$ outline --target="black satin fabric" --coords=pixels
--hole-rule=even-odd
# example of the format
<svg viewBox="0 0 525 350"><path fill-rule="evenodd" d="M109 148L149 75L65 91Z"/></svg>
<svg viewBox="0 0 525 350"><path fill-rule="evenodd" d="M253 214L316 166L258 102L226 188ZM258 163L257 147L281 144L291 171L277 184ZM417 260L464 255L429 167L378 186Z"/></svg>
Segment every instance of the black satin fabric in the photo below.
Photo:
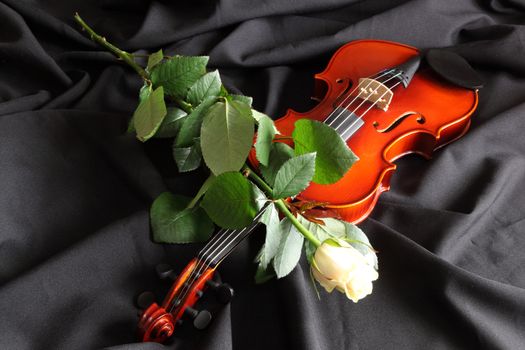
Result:
<svg viewBox="0 0 525 350"><path fill-rule="evenodd" d="M155 1L131 0L0 0L0 349L8 349L298 349L525 349L525 10L522 0L388 0L258 1L236 0ZM107 38L128 51L143 54L163 48L168 54L211 55L210 67L219 69L228 88L254 97L254 107L277 119L289 108L305 111L312 107L313 74L322 71L337 48L350 41L365 38L387 39L422 48L450 47L467 59L486 81L470 131L463 138L436 152L431 162L413 155L398 161L390 192L383 194L371 217L361 224L379 253L380 278L374 285L374 293L356 305L339 293L314 295L305 259L287 278L255 286L253 259L263 240L263 230L252 234L219 269L222 278L233 286L237 294L230 305L214 310L214 321L207 331L196 331L188 324L178 329L171 345L139 344L136 337L137 310L132 302L136 293L149 289L160 295L168 286L156 278L153 267L162 260L182 269L200 245L166 246L151 243L147 211L153 199L166 189L192 195L205 174L177 174L170 158L170 142L155 140L144 145L123 132L136 105L140 81L134 72L79 33L72 17L75 11Z"/></svg>

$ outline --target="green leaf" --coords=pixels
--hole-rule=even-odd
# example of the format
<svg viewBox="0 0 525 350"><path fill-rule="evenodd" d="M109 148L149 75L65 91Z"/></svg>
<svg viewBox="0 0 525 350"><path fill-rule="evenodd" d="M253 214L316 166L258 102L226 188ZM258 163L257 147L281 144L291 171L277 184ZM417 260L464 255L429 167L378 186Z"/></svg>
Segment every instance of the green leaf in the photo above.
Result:
<svg viewBox="0 0 525 350"><path fill-rule="evenodd" d="M260 124L261 120L265 118L269 118L272 122L273 123L273 120L265 114L258 111L254 109L252 109L251 112L254 119L256 120L257 124ZM273 126L274 134L279 134L279 132L275 126L275 124L273 124Z"/></svg>
<svg viewBox="0 0 525 350"><path fill-rule="evenodd" d="M277 173L281 167L286 161L294 156L294 150L286 144L280 142L272 143L268 165L267 167L263 165L260 166L260 170L264 178L269 185L273 187Z"/></svg>
<svg viewBox="0 0 525 350"><path fill-rule="evenodd" d="M194 207L201 198L207 191L215 179L215 176L211 173L201 186L199 190L192 200L192 203L189 204L189 207Z"/></svg>
<svg viewBox="0 0 525 350"><path fill-rule="evenodd" d="M198 139L193 145L189 147L177 148L175 147L172 149L174 158L179 172L188 172L196 169L200 166L202 158L200 147L200 143Z"/></svg>
<svg viewBox="0 0 525 350"><path fill-rule="evenodd" d="M156 52L149 55L146 69L150 72L151 72L152 68L163 60L163 56L164 57L162 49L161 49Z"/></svg>
<svg viewBox="0 0 525 350"><path fill-rule="evenodd" d="M252 185L254 196L255 205L257 209L257 212L261 211L264 207L269 201L269 199L263 191L259 189L259 187L254 184L250 181Z"/></svg>
<svg viewBox="0 0 525 350"><path fill-rule="evenodd" d="M168 192L163 192L153 203L150 212L151 223L154 241L160 243L179 243L202 242L208 240L214 229L213 223L201 208L197 208L187 209L186 207L191 199L180 195L174 195Z"/></svg>
<svg viewBox="0 0 525 350"><path fill-rule="evenodd" d="M139 92L139 104L143 102L150 94L152 90L151 85L144 83ZM134 117L133 115L129 122L127 130L128 133L135 133Z"/></svg>
<svg viewBox="0 0 525 350"><path fill-rule="evenodd" d="M257 139L255 144L256 156L260 163L264 166L268 166L271 148L276 131L273 121L265 115L263 115L258 121ZM253 116L253 109L252 114Z"/></svg>
<svg viewBox="0 0 525 350"><path fill-rule="evenodd" d="M343 140L335 130L327 125L320 122L306 119L300 119L295 124L295 128L292 136L295 144L295 154L299 155L313 152L317 153L315 174L312 181L319 184L331 184L337 182L349 169L354 162L358 160L357 156L351 151Z"/></svg>
<svg viewBox="0 0 525 350"><path fill-rule="evenodd" d="M315 172L315 167L316 153L307 153L287 160L282 166L276 174L273 192L273 196L275 199L280 198L285 198L297 195L299 193L305 189L309 184Z"/></svg>
<svg viewBox="0 0 525 350"><path fill-rule="evenodd" d="M206 66L209 58L206 56L175 56L155 65L150 73L151 79L154 86L163 86L165 90L166 95L182 99L184 99L188 90L202 75L206 73Z"/></svg>
<svg viewBox="0 0 525 350"><path fill-rule="evenodd" d="M133 117L134 125L138 139L144 142L153 136L161 124L167 112L164 100L164 92L162 87L159 87L141 102L135 111Z"/></svg>
<svg viewBox="0 0 525 350"><path fill-rule="evenodd" d="M187 94L186 100L191 104L195 106L202 102L206 97L214 97L219 95L222 83L219 74L217 70L204 75L197 80L190 88Z"/></svg>
<svg viewBox="0 0 525 350"><path fill-rule="evenodd" d="M214 104L204 118L201 129L201 145L203 157L206 164L215 175L230 171L238 171L244 163L250 151L252 144L254 132L254 124L251 116L245 114L246 110L245 105L239 102L218 102Z"/></svg>
<svg viewBox="0 0 525 350"><path fill-rule="evenodd" d="M305 241L305 253L307 260L310 264L312 264L313 258L317 247L309 241L307 241L309 240Z"/></svg>
<svg viewBox="0 0 525 350"><path fill-rule="evenodd" d="M260 262L263 268L267 269L266 268L270 262L274 257L277 253L279 246L281 236L279 220L279 213L272 202L265 210L259 221L266 225L266 235L265 242L263 246L263 252L261 255Z"/></svg>
<svg viewBox="0 0 525 350"><path fill-rule="evenodd" d="M240 102L246 104L251 107L252 106L253 98L249 96L240 95L232 94L234 95L230 95L231 99L234 101Z"/></svg>
<svg viewBox="0 0 525 350"><path fill-rule="evenodd" d="M175 141L177 147L189 147L193 142L195 138L199 138L200 136L202 122L209 108L218 100L214 97L208 97L191 112L184 120Z"/></svg>
<svg viewBox="0 0 525 350"><path fill-rule="evenodd" d="M293 270L300 260L304 238L295 228L289 219L286 218L280 222L281 238L278 251L273 261L273 266L277 276L277 278L281 278L289 274Z"/></svg>
<svg viewBox="0 0 525 350"><path fill-rule="evenodd" d="M179 131L185 118L188 115L184 111L178 108L172 107L167 107L167 113L165 117L154 136L154 137L159 138L168 138L175 137Z"/></svg>
<svg viewBox="0 0 525 350"><path fill-rule="evenodd" d="M234 172L226 172L216 177L204 195L201 206L215 223L224 228L235 229L243 228L249 225L253 220L258 210L258 206L257 199L259 195L255 186L240 173L236 171Z"/></svg>
<svg viewBox="0 0 525 350"><path fill-rule="evenodd" d="M139 92L139 103L143 102L144 100L148 98L153 90L152 89L151 85L144 83Z"/></svg>
<svg viewBox="0 0 525 350"><path fill-rule="evenodd" d="M275 277L276 277L275 271L274 271L272 266L270 265L264 268L260 262L259 264L256 271L255 278L255 283L257 284L261 284L266 282L270 280Z"/></svg>

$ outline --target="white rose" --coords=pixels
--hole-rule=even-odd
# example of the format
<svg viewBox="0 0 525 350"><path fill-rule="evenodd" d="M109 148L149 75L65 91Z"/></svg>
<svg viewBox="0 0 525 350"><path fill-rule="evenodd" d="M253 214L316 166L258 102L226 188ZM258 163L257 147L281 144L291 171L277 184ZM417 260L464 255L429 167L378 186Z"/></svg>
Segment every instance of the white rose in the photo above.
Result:
<svg viewBox="0 0 525 350"><path fill-rule="evenodd" d="M348 298L355 302L372 293L372 281L377 280L379 275L371 263L370 259L364 256L356 249L345 242L339 242L340 246L334 246L326 242L317 248L315 253L311 269L314 277L328 292L332 292L334 288L346 294Z"/></svg>

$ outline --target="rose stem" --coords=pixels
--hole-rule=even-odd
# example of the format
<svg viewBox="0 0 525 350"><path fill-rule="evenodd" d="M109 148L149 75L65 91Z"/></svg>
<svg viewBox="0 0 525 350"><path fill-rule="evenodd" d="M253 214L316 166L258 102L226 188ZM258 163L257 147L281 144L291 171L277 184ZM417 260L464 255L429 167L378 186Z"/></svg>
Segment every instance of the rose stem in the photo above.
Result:
<svg viewBox="0 0 525 350"><path fill-rule="evenodd" d="M149 81L150 79L149 74L133 60L133 55L127 52L120 49L107 41L106 38L99 35L82 19L77 12L74 17L76 21L89 35L91 39L99 44L125 62L137 72L144 80Z"/></svg>
<svg viewBox="0 0 525 350"><path fill-rule="evenodd" d="M307 228L303 226L295 216L291 213L283 199L278 199L273 201L277 208L288 218L301 234L313 244L318 247L322 244ZM247 173L250 178L271 198L273 191L271 187L261 178L245 164L242 169L243 172Z"/></svg>

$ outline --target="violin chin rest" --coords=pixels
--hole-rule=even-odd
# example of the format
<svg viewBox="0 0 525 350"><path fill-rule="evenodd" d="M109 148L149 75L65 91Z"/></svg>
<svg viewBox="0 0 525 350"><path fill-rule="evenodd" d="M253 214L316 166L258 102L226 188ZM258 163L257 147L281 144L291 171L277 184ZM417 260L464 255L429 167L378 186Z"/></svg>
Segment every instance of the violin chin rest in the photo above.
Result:
<svg viewBox="0 0 525 350"><path fill-rule="evenodd" d="M425 54L426 61L433 70L444 79L455 85L465 88L476 90L482 88L484 84L483 80L479 75L462 56L454 52L443 49L430 49Z"/></svg>

